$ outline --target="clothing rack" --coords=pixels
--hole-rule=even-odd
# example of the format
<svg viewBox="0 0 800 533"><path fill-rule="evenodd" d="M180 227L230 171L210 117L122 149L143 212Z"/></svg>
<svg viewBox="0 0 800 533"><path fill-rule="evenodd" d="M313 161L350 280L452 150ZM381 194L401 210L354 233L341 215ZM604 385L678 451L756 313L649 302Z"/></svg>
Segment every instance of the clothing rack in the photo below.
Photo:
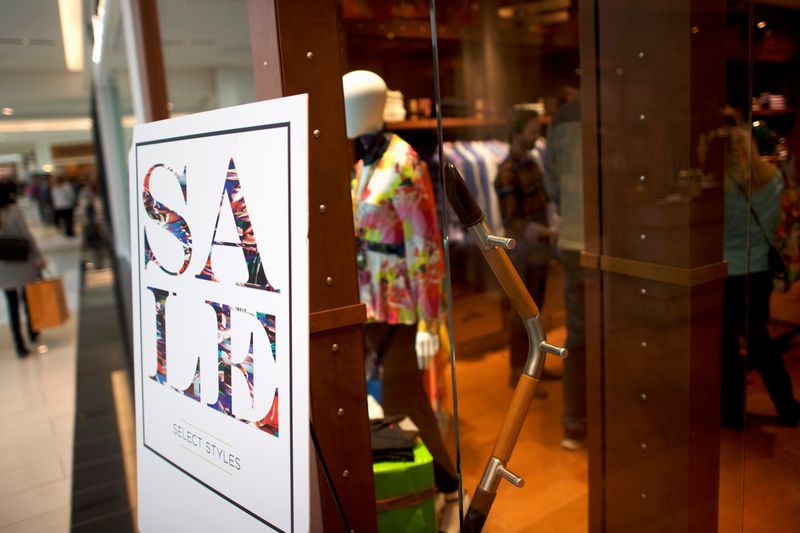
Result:
<svg viewBox="0 0 800 533"><path fill-rule="evenodd" d="M495 140L486 140L449 141L443 143L443 151L445 159L453 163L461 174L468 188L485 215L487 224L495 233L505 235L505 230L500 213L498 198L494 189L494 181L497 176L499 166L509 155L509 146L507 142ZM451 240L463 242L465 237L455 216L448 216L449 234ZM543 172L543 155L545 147L545 138L539 138L531 154Z"/></svg>

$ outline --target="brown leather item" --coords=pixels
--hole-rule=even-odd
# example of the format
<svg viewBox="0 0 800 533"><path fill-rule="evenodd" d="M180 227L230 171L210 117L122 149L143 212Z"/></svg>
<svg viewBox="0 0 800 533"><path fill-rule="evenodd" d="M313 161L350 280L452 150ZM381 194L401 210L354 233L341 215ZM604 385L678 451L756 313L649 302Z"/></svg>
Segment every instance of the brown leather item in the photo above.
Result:
<svg viewBox="0 0 800 533"><path fill-rule="evenodd" d="M521 279L514 268L505 250L495 247L488 251L483 252L483 256L489 265L511 301L515 309L522 320L526 320L538 316L539 310Z"/></svg>
<svg viewBox="0 0 800 533"><path fill-rule="evenodd" d="M390 498L382 499L376 502L378 512L380 513L410 507L421 503L434 497L435 495L435 488L431 487L422 491Z"/></svg>
<svg viewBox="0 0 800 533"><path fill-rule="evenodd" d="M509 460L526 417L537 385L537 380L526 374L522 374L519 379L509 408L494 447L492 455L505 463Z"/></svg>

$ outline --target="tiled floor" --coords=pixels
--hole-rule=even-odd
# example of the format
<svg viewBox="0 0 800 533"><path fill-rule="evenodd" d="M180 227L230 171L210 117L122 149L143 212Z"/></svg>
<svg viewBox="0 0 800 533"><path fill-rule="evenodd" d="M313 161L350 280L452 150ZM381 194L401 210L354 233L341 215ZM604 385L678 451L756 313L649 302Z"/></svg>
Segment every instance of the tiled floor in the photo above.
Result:
<svg viewBox="0 0 800 533"><path fill-rule="evenodd" d="M45 228L33 227L34 232L53 272L61 276L72 312L70 320L60 327L42 332L38 344L46 347L46 353L36 353L23 360L17 358L7 324L6 301L0 304L0 402L4 407L0 412L0 533L35 532L64 532L69 530L73 444L73 424L75 412L76 313L79 295L79 249L77 240L68 240Z"/></svg>

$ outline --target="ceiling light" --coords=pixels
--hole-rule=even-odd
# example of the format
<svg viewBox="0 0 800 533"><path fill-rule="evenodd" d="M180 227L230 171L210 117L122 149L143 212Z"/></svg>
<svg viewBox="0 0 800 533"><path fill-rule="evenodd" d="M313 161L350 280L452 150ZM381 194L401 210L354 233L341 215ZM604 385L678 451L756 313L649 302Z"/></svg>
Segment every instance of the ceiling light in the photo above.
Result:
<svg viewBox="0 0 800 533"><path fill-rule="evenodd" d="M757 24L757 28L761 29L765 28L767 24L766 23L765 21L759 21Z"/></svg>
<svg viewBox="0 0 800 533"><path fill-rule="evenodd" d="M53 168L53 165L51 164L47 163L42 165L42 169L43 171L48 173L52 172Z"/></svg>
<svg viewBox="0 0 800 533"><path fill-rule="evenodd" d="M9 107L5 107L3 108L2 109L2 114L5 116L9 116L13 115L14 111L14 109Z"/></svg>
<svg viewBox="0 0 800 533"><path fill-rule="evenodd" d="M91 130L92 124L91 118L86 117L84 118L61 118L51 119L5 120L0 123L0 135L5 134L51 132L87 131ZM137 123L135 117L125 115L121 120L123 128L130 128ZM182 116L186 113L181 114L175 114L172 116Z"/></svg>
<svg viewBox="0 0 800 533"><path fill-rule="evenodd" d="M92 16L93 41L92 61L96 64L100 64L102 59L104 26L104 20L106 11L105 6L105 0L98 0L96 15Z"/></svg>
<svg viewBox="0 0 800 533"><path fill-rule="evenodd" d="M83 70L84 62L82 18L82 4L81 0L59 0L58 2L62 36L66 65L68 70L72 72L79 72Z"/></svg>
<svg viewBox="0 0 800 533"><path fill-rule="evenodd" d="M84 118L41 119L21 120L5 120L0 123L0 133L24 133L66 131L90 131L92 124L91 118Z"/></svg>
<svg viewBox="0 0 800 533"><path fill-rule="evenodd" d="M513 7L500 7L498 10L498 16L503 19L510 19L514 17L515 13L515 11Z"/></svg>

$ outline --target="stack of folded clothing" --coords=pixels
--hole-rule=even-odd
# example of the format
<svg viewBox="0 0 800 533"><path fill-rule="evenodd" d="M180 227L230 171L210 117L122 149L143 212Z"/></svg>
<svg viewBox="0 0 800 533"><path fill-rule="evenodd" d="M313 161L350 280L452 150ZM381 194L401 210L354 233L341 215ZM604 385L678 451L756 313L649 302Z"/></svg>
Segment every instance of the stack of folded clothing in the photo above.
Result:
<svg viewBox="0 0 800 533"><path fill-rule="evenodd" d="M371 421L371 439L373 462L398 461L414 462L414 444L419 431L403 429L400 424L402 417L396 417Z"/></svg>
<svg viewBox="0 0 800 533"><path fill-rule="evenodd" d="M785 99L784 95L777 94L773 94L769 96L769 108L773 110L784 110L786 106Z"/></svg>
<svg viewBox="0 0 800 533"><path fill-rule="evenodd" d="M403 94L399 91L388 90L387 92L386 101L383 113L383 118L385 122L397 122L405 120L406 116L406 110L403 101Z"/></svg>

